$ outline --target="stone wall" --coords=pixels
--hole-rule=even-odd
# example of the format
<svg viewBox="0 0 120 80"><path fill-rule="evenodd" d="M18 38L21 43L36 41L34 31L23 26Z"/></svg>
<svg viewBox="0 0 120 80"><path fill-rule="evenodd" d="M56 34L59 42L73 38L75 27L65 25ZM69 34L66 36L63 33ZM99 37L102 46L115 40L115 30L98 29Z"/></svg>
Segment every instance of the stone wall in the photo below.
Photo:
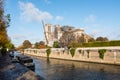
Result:
<svg viewBox="0 0 120 80"><path fill-rule="evenodd" d="M111 64L115 64L120 65L120 48L119 46L117 47L103 47L89 48L91 47L87 48L76 48L75 53L75 54L72 58L70 51L68 49L60 48L51 48L51 52L49 57L52 58L62 59L71 60L80 61L91 62L102 63ZM25 49L24 53L27 54L36 56L47 57L46 49ZM104 59L99 58L99 54L98 50L99 50L101 49L105 49L106 51L104 55ZM87 51L87 50L89 50L89 55ZM81 53L78 51L81 50Z"/></svg>

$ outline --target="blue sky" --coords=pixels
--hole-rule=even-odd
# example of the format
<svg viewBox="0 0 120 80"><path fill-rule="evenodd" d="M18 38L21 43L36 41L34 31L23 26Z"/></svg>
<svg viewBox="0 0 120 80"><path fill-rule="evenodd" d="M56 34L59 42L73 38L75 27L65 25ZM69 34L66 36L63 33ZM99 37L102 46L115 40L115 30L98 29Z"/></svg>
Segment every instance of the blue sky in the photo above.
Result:
<svg viewBox="0 0 120 80"><path fill-rule="evenodd" d="M8 29L8 34L14 44L17 46L22 44L24 40L28 40L32 42L30 43L40 42L38 41L44 40L43 29L42 25L41 20L44 20L45 23L49 23L54 25L56 24L60 24L61 26L66 25L75 26L73 27L80 28L84 28L86 33L89 35L93 36L95 38L99 36L107 37L111 40L120 40L120 0L6 0L5 5L5 13L8 14L8 12L11 16L11 21L10 26Z"/></svg>

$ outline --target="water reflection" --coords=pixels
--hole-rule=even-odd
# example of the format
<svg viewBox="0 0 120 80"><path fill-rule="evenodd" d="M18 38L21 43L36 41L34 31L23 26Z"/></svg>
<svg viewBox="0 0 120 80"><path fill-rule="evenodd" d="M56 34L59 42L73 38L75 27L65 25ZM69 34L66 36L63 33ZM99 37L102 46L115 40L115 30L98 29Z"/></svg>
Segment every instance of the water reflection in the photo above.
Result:
<svg viewBox="0 0 120 80"><path fill-rule="evenodd" d="M60 60L54 59L50 59L48 62L47 58L35 57L33 57L34 61L34 62L36 66L35 72L39 75L45 78L45 80L120 80L120 66L106 65L100 64L86 63L80 62L70 61Z"/></svg>

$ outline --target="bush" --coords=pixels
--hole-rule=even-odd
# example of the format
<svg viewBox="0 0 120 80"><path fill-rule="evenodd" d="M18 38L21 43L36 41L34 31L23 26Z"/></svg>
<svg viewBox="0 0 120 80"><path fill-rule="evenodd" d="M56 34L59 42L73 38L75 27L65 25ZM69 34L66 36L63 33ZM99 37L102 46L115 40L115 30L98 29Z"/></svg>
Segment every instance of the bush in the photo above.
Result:
<svg viewBox="0 0 120 80"><path fill-rule="evenodd" d="M87 57L89 58L89 54L90 52L91 51L87 50L87 55L88 53Z"/></svg>
<svg viewBox="0 0 120 80"><path fill-rule="evenodd" d="M75 54L75 50L77 50L75 48L71 48L70 51L72 58Z"/></svg>
<svg viewBox="0 0 120 80"><path fill-rule="evenodd" d="M49 47L46 51L47 55L48 58L51 52L51 49Z"/></svg>
<svg viewBox="0 0 120 80"><path fill-rule="evenodd" d="M53 45L54 48L59 48L60 47L58 41L55 41Z"/></svg>
<svg viewBox="0 0 120 80"><path fill-rule="evenodd" d="M78 50L78 51L81 55L82 51L82 50Z"/></svg>
<svg viewBox="0 0 120 80"><path fill-rule="evenodd" d="M106 51L105 49L102 49L98 50L99 54L99 58L104 59L104 55Z"/></svg>
<svg viewBox="0 0 120 80"><path fill-rule="evenodd" d="M116 41L112 41L104 42L94 42L84 43L83 42L82 47L98 47L111 46L120 46L120 40Z"/></svg>

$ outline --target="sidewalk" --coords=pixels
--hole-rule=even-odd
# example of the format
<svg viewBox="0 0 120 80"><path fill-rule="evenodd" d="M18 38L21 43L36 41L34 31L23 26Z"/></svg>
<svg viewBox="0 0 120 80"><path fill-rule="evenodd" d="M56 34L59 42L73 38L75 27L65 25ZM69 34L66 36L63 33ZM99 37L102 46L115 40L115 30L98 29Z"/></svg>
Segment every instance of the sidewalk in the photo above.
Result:
<svg viewBox="0 0 120 80"><path fill-rule="evenodd" d="M8 54L7 55L0 57L0 80L44 80L39 76L38 76L32 71L22 65L18 63L11 63L11 60Z"/></svg>

